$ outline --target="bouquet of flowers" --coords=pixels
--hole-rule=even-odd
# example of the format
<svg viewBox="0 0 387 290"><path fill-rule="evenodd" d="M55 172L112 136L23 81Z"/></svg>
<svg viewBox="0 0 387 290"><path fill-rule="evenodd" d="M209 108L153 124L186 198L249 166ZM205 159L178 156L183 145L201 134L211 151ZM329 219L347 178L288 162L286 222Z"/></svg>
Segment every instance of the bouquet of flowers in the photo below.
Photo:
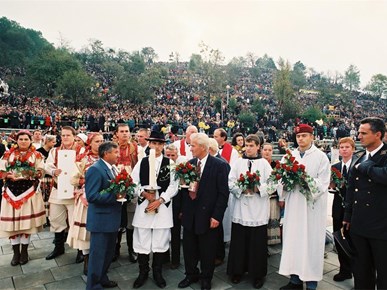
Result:
<svg viewBox="0 0 387 290"><path fill-rule="evenodd" d="M290 150L287 150L284 158L284 162L276 161L276 165L268 179L269 188L272 187L272 189L267 189L271 191L275 191L273 185L278 184L279 180L283 185L283 189L288 192L293 191L296 185L299 185L300 189L300 193L303 194L308 201L312 200L312 191L314 192L317 190L314 186L313 179L306 173L304 165L299 163L292 154Z"/></svg>
<svg viewBox="0 0 387 290"><path fill-rule="evenodd" d="M126 195L130 201L133 197L133 194L136 186L137 185L133 183L133 179L131 177L125 169L123 169L115 178L111 180L110 186L106 189L101 191L100 194L113 193L116 195L117 199L120 199L125 197Z"/></svg>
<svg viewBox="0 0 387 290"><path fill-rule="evenodd" d="M198 180L199 176L196 167L189 162L184 162L176 165L174 169L175 176L175 180L180 179L180 181L181 185L185 185Z"/></svg>
<svg viewBox="0 0 387 290"><path fill-rule="evenodd" d="M258 186L260 186L260 174L258 170L255 172L251 173L250 171L246 171L246 175L241 173L239 177L236 182L236 185L240 188L241 188L243 192L247 193L258 192Z"/></svg>
<svg viewBox="0 0 387 290"><path fill-rule="evenodd" d="M333 183L335 183L337 187L341 187L344 181L344 178L340 171L336 168L335 167L331 167L331 179Z"/></svg>
<svg viewBox="0 0 387 290"><path fill-rule="evenodd" d="M6 166L6 171L9 172L13 172L16 177L19 178L33 178L37 175L37 171L33 163L32 163L28 161L23 161L18 159L11 162Z"/></svg>

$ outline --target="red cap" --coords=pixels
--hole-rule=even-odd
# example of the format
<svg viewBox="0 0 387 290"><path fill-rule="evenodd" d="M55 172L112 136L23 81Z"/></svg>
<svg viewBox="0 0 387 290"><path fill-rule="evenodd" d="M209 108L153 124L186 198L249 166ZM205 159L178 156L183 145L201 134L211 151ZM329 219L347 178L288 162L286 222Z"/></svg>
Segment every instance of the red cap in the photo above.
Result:
<svg viewBox="0 0 387 290"><path fill-rule="evenodd" d="M300 124L296 127L295 128L295 132L296 134L303 133L308 133L313 134L313 128L307 124Z"/></svg>

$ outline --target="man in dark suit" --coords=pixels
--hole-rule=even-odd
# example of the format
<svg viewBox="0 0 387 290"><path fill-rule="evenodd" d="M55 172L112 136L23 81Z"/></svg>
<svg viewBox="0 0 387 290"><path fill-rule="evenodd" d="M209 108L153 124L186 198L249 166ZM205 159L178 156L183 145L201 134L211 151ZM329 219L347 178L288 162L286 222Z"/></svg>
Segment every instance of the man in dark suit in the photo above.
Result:
<svg viewBox="0 0 387 290"><path fill-rule="evenodd" d="M334 193L334 197L332 207L333 231L339 230L344 226L342 225L344 214L344 204L346 196L346 183L348 180L348 173L352 162L353 156L355 149L355 143L352 138L348 137L344 137L339 140L339 154L342 158L342 160L332 165L332 167L336 168L342 175L345 181L341 184L336 184L331 182L330 188L332 189L331 193ZM338 257L340 265L339 273L333 276L333 280L338 282L353 278L352 277L351 260L345 253L340 244L335 241Z"/></svg>
<svg viewBox="0 0 387 290"><path fill-rule="evenodd" d="M357 253L354 257L354 262L353 269L355 289L375 289L375 285L380 289L387 289L387 202L386 188L387 184L387 145L382 142L386 130L384 122L381 118L370 117L361 120L358 132L358 137L362 145L366 150L357 154L357 159L353 161L354 165L351 168L349 175L347 194L347 199L343 224L350 229L351 236L353 244Z"/></svg>
<svg viewBox="0 0 387 290"><path fill-rule="evenodd" d="M117 283L109 280L106 273L113 257L117 232L119 228L121 219L121 203L117 202L115 193L105 193L101 194L101 191L108 188L110 184L110 180L114 179L114 173L112 165L117 163L119 155L118 144L111 142L105 142L99 146L99 155L101 159L88 169L86 175L85 188L88 205L88 214L86 229L91 232L90 245L89 263L87 281L87 289L99 289L116 287Z"/></svg>
<svg viewBox="0 0 387 290"><path fill-rule="evenodd" d="M179 288L185 288L201 279L201 289L211 289L211 281L213 276L217 242L219 234L219 226L222 222L225 210L227 206L229 192L228 183L228 171L227 164L217 158L208 154L209 140L208 136L203 133L195 133L191 135L191 150L192 154L195 158L189 162L196 165L200 178L196 190L183 193L182 214L182 224L184 229L183 236L183 250L185 265L186 277L178 285ZM200 260L201 270L200 274L197 265Z"/></svg>

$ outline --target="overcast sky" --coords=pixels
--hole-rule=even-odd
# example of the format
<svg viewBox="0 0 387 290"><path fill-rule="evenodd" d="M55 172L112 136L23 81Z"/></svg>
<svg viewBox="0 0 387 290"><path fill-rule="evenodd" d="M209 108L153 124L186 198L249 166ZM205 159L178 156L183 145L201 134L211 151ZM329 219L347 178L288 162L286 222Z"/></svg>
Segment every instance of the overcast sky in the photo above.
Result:
<svg viewBox="0 0 387 290"><path fill-rule="evenodd" d="M77 50L87 45L90 39L97 39L102 41L105 47L120 48L131 52L147 46L153 47L161 60L167 60L172 51L178 51L182 60L188 60L191 54L200 52L198 44L202 41L215 49L219 49L228 61L235 56L246 56L247 51L261 57L265 52L276 61L282 56L293 64L299 60L318 71L333 74L337 71L343 74L350 64L356 65L360 71L362 85L366 84L374 74L381 73L387 76L387 1L314 1L260 1L234 0L230 1L210 0L186 1L182 0L136 1L125 0L117 1L93 1L89 0L67 1L58 0L44 1L30 0L26 1L12 0L0 0L0 15L15 21L24 27L40 31L47 40L57 46L61 35Z"/></svg>

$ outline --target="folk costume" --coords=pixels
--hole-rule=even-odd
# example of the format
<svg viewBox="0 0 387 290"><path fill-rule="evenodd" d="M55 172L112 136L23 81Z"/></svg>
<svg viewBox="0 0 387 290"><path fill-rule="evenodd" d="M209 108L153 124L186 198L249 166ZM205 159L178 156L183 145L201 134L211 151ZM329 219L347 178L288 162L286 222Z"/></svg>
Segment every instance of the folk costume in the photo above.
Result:
<svg viewBox="0 0 387 290"><path fill-rule="evenodd" d="M75 249L81 250L84 257L84 274L87 275L88 259L89 255L90 243L90 232L86 231L87 217L87 211L88 205L86 200L85 185L85 176L87 171L93 164L99 160L98 154L93 154L91 150L79 156L76 163L78 171L73 178L72 183L75 187L75 206L73 216L73 222L70 227L67 239L67 244L71 247Z"/></svg>
<svg viewBox="0 0 387 290"><path fill-rule="evenodd" d="M132 173L133 182L138 185L135 195L139 196L133 221L134 230L133 241L134 250L138 253L139 271L140 271L138 279L134 283L135 288L141 287L144 283L148 276L149 268L149 254L153 251L153 262L152 266L154 279L157 285L162 288L167 284L162 277L162 264L165 253L169 248L169 244L171 233L170 229L173 227L173 216L171 200L178 192L178 183L175 179L170 167L170 159L161 155L156 158L155 168L157 179L157 185L161 187L155 194L155 199L163 200L158 208L156 213L149 213L145 211L150 202L141 196L145 186L149 185L149 157L144 157L135 167ZM157 136L159 132L152 131L149 140L164 142L164 135Z"/></svg>
<svg viewBox="0 0 387 290"><path fill-rule="evenodd" d="M44 171L43 156L31 145L27 151L21 151L17 145L6 151L3 157L7 166L12 167L8 171L2 174L5 179L4 190L2 194L1 212L0 219L0 237L9 237L15 254L10 265L26 264L28 261L28 254L27 250L30 240L30 235L42 230L42 226L45 222L45 210L41 192L39 186L39 179L42 175ZM21 165L17 163L27 163L31 169L26 169L31 172L25 173L21 171ZM7 173L19 174L16 172L19 172L20 177L16 180L7 179ZM20 253L20 243L22 245Z"/></svg>
<svg viewBox="0 0 387 290"><path fill-rule="evenodd" d="M234 283L239 283L240 279L245 272L248 272L253 280L253 285L262 282L267 273L267 226L269 218L269 197L266 188L266 182L271 173L272 169L268 162L264 159L256 157L252 158L245 155L242 158L237 160L231 168L229 176L229 185L230 191L234 196L234 204L232 212L232 228L231 239L227 270L227 274L231 276ZM254 192L253 196L247 196L236 183L241 174L245 175L247 171L253 173L259 170L260 178L260 185L258 188L259 192Z"/></svg>
<svg viewBox="0 0 387 290"><path fill-rule="evenodd" d="M50 230L55 233L55 237L54 241L55 247L52 253L51 253L45 258L48 260L53 259L58 256L64 253L64 244L66 240L65 235L65 231L68 227L68 224L73 224L74 201L74 197L65 199L58 197L58 186L57 182L58 178L54 176L54 172L57 168L58 162L58 150L75 150L78 156L80 148L75 143L69 148L65 148L63 144L59 147L55 147L50 150L49 155L46 161L45 172L53 176L53 182L49 200L49 208Z"/></svg>

